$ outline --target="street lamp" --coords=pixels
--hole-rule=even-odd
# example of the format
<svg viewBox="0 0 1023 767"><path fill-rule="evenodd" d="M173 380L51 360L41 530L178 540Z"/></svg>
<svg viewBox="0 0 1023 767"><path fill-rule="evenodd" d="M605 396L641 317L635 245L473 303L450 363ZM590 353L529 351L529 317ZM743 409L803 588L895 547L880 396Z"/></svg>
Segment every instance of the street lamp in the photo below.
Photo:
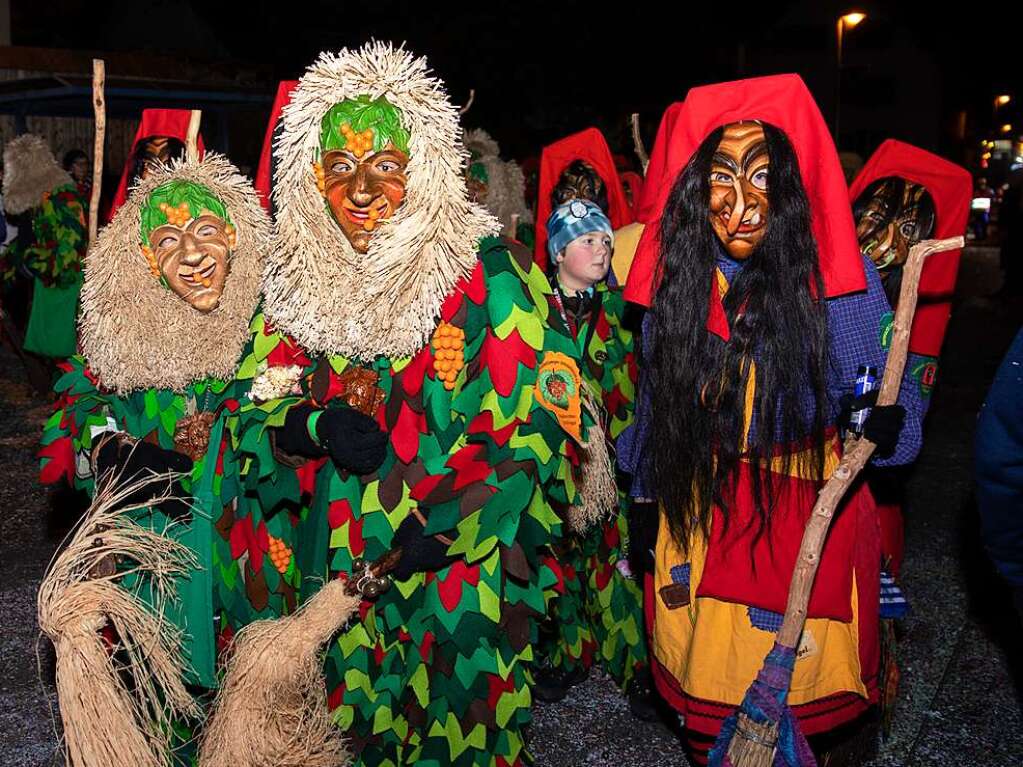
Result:
<svg viewBox="0 0 1023 767"><path fill-rule="evenodd" d="M866 19L866 14L859 12L850 12L840 17L837 21L837 71L836 94L834 136L837 147L840 140L839 136L840 128L841 84L843 60L843 40L846 29L851 30Z"/></svg>
<svg viewBox="0 0 1023 767"><path fill-rule="evenodd" d="M1011 96L1002 94L996 97L994 100L995 107L1005 106L1007 104L1011 101Z"/></svg>

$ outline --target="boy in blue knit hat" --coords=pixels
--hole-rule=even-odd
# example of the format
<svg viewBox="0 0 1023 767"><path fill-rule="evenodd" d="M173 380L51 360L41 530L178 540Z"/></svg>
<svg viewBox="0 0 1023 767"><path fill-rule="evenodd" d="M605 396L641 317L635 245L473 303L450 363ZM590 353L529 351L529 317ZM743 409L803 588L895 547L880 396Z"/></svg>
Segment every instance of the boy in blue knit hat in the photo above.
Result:
<svg viewBox="0 0 1023 767"><path fill-rule="evenodd" d="M617 513L585 530L568 530L553 552L563 576L564 591L550 609L552 617L542 632L539 656L542 665L536 674L535 697L547 701L561 700L571 686L585 679L595 660L628 693L631 710L638 718L651 719L657 717L651 702L640 585L633 580L627 564L628 540L625 494L620 492ZM610 221L597 204L576 198L557 207L546 222L554 298L560 317L575 338L581 373L593 394L598 394L604 409L604 433L612 445L633 417L636 374L632 333L622 325L625 303L619 290L606 284L613 247L613 231ZM588 470L584 456L581 471ZM551 323L560 321L552 314Z"/></svg>

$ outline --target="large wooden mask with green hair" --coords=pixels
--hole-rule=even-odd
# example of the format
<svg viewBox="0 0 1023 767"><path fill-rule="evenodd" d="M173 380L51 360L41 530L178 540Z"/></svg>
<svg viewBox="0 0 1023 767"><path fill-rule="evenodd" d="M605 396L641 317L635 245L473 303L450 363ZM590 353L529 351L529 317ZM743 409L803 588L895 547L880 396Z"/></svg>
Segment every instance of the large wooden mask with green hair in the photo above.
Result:
<svg viewBox="0 0 1023 767"><path fill-rule="evenodd" d="M153 189L141 212L140 230L142 251L154 276L172 291L197 310L204 313L212 311L219 304L230 269L230 252L236 245L236 233L225 206L209 189L197 183L186 181L172 181Z"/></svg>
<svg viewBox="0 0 1023 767"><path fill-rule="evenodd" d="M409 135L402 125L400 111L382 96L376 99L363 95L337 103L322 118L318 161L314 163L319 188L325 199L327 208L357 253L367 253L371 236L378 223L392 217L404 199L407 183L406 169L409 159Z"/></svg>

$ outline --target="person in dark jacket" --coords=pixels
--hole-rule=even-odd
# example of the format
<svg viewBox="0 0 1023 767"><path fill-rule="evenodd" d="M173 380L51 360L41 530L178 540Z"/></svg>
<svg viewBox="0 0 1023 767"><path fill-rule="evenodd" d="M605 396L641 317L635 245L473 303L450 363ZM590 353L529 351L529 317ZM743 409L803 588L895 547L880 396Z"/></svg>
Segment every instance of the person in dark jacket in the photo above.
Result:
<svg viewBox="0 0 1023 767"><path fill-rule="evenodd" d="M977 502L980 515L983 542L997 569L1012 587L1017 610L1023 615L1023 329L1016 336L997 372L979 417L975 443L975 461L977 488Z"/></svg>

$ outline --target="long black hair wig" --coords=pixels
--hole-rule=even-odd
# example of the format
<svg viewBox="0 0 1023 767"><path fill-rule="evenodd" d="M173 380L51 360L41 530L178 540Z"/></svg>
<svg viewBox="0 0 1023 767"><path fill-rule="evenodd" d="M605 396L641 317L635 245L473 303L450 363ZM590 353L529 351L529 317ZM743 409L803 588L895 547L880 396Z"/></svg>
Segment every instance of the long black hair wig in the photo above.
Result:
<svg viewBox="0 0 1023 767"><path fill-rule="evenodd" d="M660 225L659 287L652 306L653 324L647 370L652 406L652 427L648 444L653 481L676 542L686 551L693 530L709 535L714 505L720 509L726 526L733 521L735 490L741 460L756 468L780 453L783 474L792 468L791 446L809 439L812 466L800 466L800 471L819 480L823 475L829 348L823 284L807 198L794 151L782 130L763 124L770 161L768 187L770 208L764 238L732 281L723 303L731 331L728 342L707 330L708 310L717 257L725 253L709 222L711 160L725 129L717 128L703 141L672 187ZM744 524L756 524L755 541L767 530L778 493L771 472L751 471L755 513ZM755 368L755 397L751 424L745 423L746 379Z"/></svg>

